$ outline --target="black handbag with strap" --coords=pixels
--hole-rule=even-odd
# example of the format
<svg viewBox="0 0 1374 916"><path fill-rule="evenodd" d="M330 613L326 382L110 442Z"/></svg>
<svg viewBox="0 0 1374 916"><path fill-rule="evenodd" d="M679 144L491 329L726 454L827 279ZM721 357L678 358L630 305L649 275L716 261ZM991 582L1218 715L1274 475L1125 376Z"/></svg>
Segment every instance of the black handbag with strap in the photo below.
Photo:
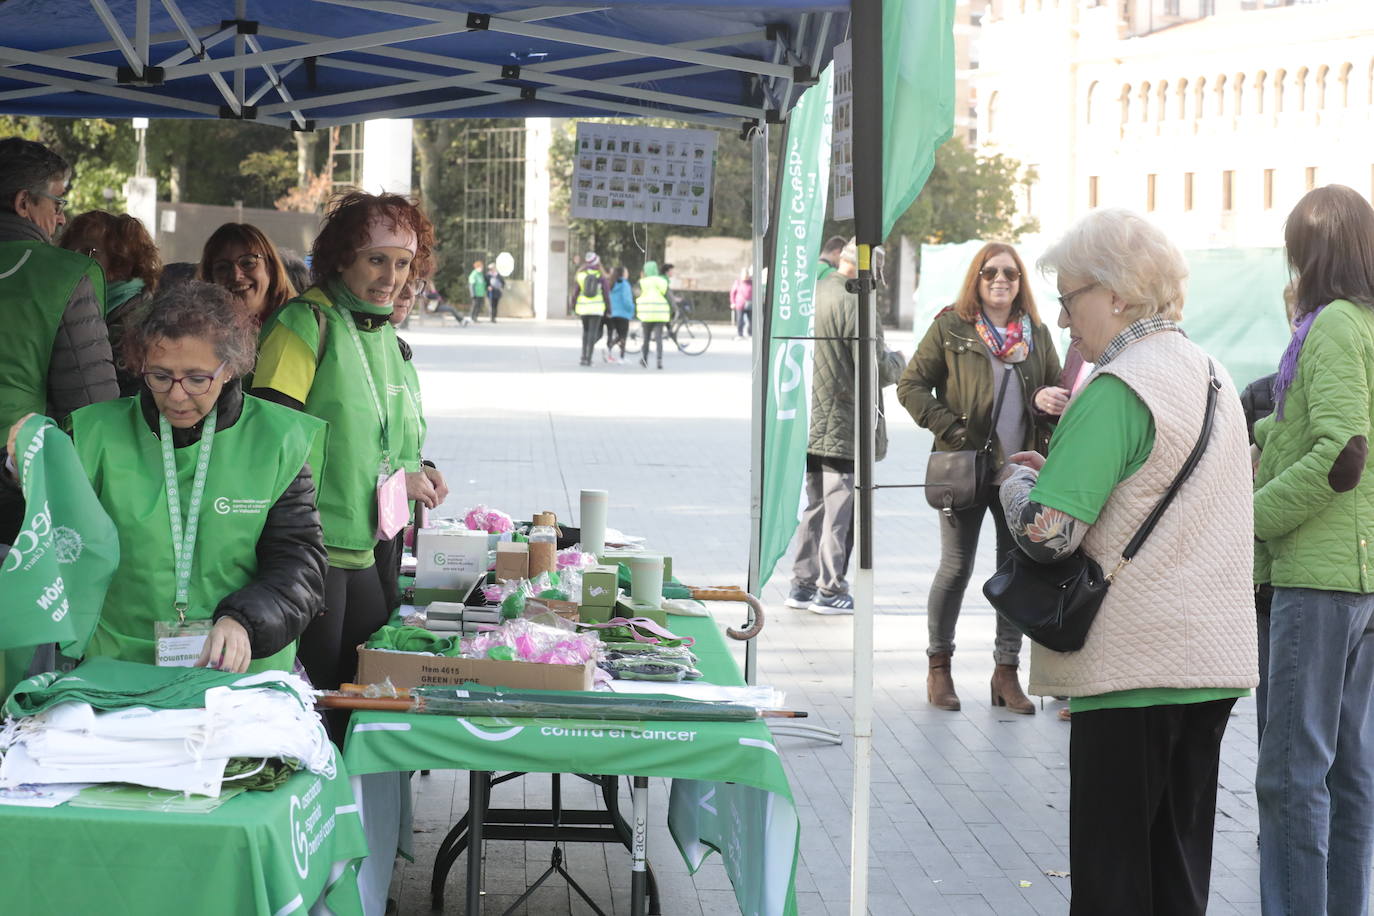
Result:
<svg viewBox="0 0 1374 916"><path fill-rule="evenodd" d="M1069 652L1081 649L1114 577L1132 560L1169 506L1181 486L1194 470L1206 448L1211 434L1220 384L1210 359L1206 409L1201 432L1192 450L1167 490L1123 550L1120 561L1111 573L1104 576L1100 565L1080 547L1070 556L1056 563L1039 563L1014 546L1004 557L996 573L983 585L983 593L993 607L1030 639L1054 651Z"/></svg>
<svg viewBox="0 0 1374 916"><path fill-rule="evenodd" d="M995 401L987 438L982 447L975 450L932 452L928 457L924 487L926 500L930 506L939 510L953 525L953 513L974 508L984 503L993 472L993 438L1007 386L1014 369L1012 364L1006 364L1003 378Z"/></svg>

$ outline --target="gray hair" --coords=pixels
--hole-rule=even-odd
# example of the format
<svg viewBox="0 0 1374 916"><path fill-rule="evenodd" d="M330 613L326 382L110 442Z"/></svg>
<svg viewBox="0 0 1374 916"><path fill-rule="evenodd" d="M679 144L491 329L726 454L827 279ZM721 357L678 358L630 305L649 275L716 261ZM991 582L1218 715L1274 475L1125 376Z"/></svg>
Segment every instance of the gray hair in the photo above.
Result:
<svg viewBox="0 0 1374 916"><path fill-rule="evenodd" d="M1154 317L1181 320L1189 270L1182 254L1160 229L1137 214L1126 209L1112 208L1092 211L1076 223L1038 259L1037 266L1044 273L1053 273L1095 283L1112 292L1125 303L1123 314L1131 320Z"/></svg>
<svg viewBox="0 0 1374 916"><path fill-rule="evenodd" d="M195 280L165 286L131 321L123 342L124 364L138 371L145 365L147 353L154 341L196 338L209 342L231 376L240 377L252 370L256 356L256 334L238 302L228 290L218 285Z"/></svg>
<svg viewBox="0 0 1374 916"><path fill-rule="evenodd" d="M13 212L15 197L22 191L48 193L47 184L56 179L65 179L72 170L66 160L43 144L17 137L10 137L0 140L0 210Z"/></svg>

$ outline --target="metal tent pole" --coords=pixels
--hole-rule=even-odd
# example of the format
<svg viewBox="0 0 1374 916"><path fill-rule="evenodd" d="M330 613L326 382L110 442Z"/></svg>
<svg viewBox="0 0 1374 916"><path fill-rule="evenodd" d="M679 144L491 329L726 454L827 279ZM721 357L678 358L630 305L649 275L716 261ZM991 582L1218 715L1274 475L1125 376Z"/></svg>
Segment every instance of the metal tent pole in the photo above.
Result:
<svg viewBox="0 0 1374 916"><path fill-rule="evenodd" d="M883 109L882 0L852 0L854 111L854 196L859 275L850 285L858 294L858 339L856 343L856 490L855 539L859 551L853 590L855 602L853 646L854 696L853 733L854 743L850 899L850 916L862 916L868 912L868 879L872 746L874 621L873 506L874 429L876 418L876 360L873 249L882 242Z"/></svg>
<svg viewBox="0 0 1374 916"><path fill-rule="evenodd" d="M752 258L753 280L751 299L752 318L752 398L750 456L751 478L750 501L750 541L748 565L748 592L755 595L761 579L760 563L763 477L763 434L767 392L769 324L764 315L766 299L764 292L764 241L769 228L769 126L765 123L755 127L751 137L753 191L752 200ZM746 684L753 685L757 674L756 639L746 641L744 675Z"/></svg>

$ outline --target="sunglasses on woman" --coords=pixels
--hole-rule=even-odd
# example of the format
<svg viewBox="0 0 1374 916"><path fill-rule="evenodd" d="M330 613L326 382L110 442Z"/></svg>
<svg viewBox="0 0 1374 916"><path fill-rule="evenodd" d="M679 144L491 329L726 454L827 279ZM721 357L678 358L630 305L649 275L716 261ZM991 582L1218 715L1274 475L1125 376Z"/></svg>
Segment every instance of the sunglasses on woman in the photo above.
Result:
<svg viewBox="0 0 1374 916"><path fill-rule="evenodd" d="M1007 267L985 266L978 272L981 279L989 283L994 281L998 277L999 273L1009 282L1015 282L1019 280L1021 276L1021 272L1014 267Z"/></svg>

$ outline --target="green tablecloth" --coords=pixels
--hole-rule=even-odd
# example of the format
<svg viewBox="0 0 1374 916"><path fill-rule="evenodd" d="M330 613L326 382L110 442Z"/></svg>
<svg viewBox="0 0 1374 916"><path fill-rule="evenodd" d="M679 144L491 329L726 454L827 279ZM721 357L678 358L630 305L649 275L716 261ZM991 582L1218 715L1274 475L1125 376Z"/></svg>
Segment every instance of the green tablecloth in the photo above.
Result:
<svg viewBox="0 0 1374 916"><path fill-rule="evenodd" d="M743 914L795 914L795 870L799 839L798 822L788 782L768 728L760 721L744 723L689 722L607 723L563 719L527 720L433 716L401 713L355 712L345 747L345 759L351 773L362 774L400 770L460 768L469 770L580 773L673 778L668 826L693 873L712 850L720 851ZM694 636L704 678L715 684L738 685L743 679L713 619L671 615L668 623L675 634Z"/></svg>
<svg viewBox="0 0 1374 916"><path fill-rule="evenodd" d="M332 779L302 771L275 792L245 792L205 815L61 807L42 809L0 805L0 886L13 912L145 916L168 914L287 916L306 913L322 895L335 914L361 914L356 883L357 862L368 853L348 775L336 755L337 773Z"/></svg>

